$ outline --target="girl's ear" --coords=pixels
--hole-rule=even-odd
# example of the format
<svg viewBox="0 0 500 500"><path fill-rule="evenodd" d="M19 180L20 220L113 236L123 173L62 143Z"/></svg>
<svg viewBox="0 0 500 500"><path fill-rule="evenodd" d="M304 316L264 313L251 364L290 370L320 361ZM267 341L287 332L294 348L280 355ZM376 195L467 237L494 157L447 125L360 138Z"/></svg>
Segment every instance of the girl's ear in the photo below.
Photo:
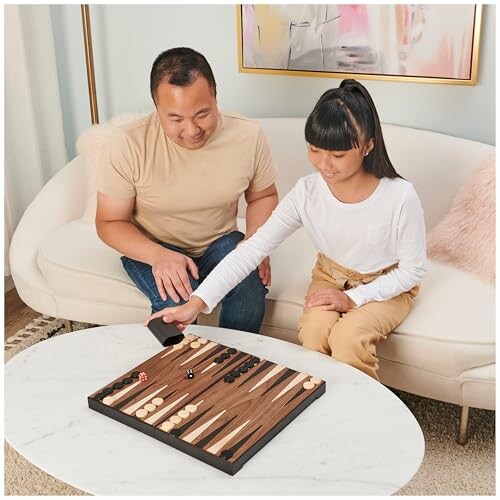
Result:
<svg viewBox="0 0 500 500"><path fill-rule="evenodd" d="M367 144L366 145L365 156L367 156L374 148L374 143L373 138L370 138Z"/></svg>

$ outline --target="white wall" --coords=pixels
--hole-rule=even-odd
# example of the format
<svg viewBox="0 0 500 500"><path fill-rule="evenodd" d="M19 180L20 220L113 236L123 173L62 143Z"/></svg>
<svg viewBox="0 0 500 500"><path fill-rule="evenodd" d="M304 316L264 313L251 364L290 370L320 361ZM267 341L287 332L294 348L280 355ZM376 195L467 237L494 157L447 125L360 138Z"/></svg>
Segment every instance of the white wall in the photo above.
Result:
<svg viewBox="0 0 500 500"><path fill-rule="evenodd" d="M91 5L91 18L100 121L122 112L147 112L153 108L149 94L149 74L152 62L161 51L174 46L189 46L203 53L212 65L218 85L218 101L221 108L240 112L250 117L307 116L320 94L328 88L339 86L340 79L247 74L239 73L237 67L236 12L235 5ZM365 84L371 93L384 122L431 130L492 144L495 142L495 6L489 4L483 8L483 22L480 51L479 83L474 86L390 82L366 80ZM74 145L78 135L90 125L90 119L80 9L79 5L52 5L51 10L63 111L67 150L70 157L74 155Z"/></svg>

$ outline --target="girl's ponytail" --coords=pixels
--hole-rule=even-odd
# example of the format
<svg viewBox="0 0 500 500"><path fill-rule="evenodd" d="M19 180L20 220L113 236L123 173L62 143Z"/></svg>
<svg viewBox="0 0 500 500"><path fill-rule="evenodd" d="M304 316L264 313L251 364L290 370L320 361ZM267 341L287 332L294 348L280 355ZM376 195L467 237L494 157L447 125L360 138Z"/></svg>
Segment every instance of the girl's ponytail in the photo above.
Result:
<svg viewBox="0 0 500 500"><path fill-rule="evenodd" d="M379 178L386 177L390 178L401 177L397 172L391 162L386 149L383 137L380 120L374 103L367 89L360 83L353 79L346 79L341 82L340 87L345 91L361 97L368 107L373 120L373 130L369 130L370 128L367 123L357 123L369 135L371 131L374 143L374 149L364 158L364 169Z"/></svg>

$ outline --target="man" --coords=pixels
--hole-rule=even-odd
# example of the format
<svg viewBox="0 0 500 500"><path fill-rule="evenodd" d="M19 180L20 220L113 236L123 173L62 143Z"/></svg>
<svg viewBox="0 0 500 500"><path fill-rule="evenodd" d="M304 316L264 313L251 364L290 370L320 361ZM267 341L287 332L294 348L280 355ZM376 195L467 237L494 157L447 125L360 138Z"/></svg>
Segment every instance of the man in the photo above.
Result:
<svg viewBox="0 0 500 500"><path fill-rule="evenodd" d="M121 253L124 268L140 290L150 299L152 312L183 303L216 265L244 239L249 238L267 219L279 200L274 182L276 174L268 145L258 125L244 117L218 111L216 97L216 84L211 68L204 56L189 48L173 48L157 56L151 71L150 88L156 110L145 118L121 127L104 150L99 167L96 224L98 236L107 244ZM222 302L219 321L221 327L258 332L264 315L264 302L271 279L270 263L267 259L248 278L230 292ZM243 193L247 202L245 235L237 231L236 220L238 200Z"/></svg>

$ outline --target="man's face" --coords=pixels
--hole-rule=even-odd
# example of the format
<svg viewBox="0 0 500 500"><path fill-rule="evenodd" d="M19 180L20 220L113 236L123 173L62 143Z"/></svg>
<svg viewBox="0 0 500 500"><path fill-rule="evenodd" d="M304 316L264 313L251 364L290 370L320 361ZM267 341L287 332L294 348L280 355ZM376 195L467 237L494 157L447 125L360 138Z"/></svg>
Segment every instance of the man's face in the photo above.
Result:
<svg viewBox="0 0 500 500"><path fill-rule="evenodd" d="M172 85L167 82L162 82L158 87L156 95L156 105L161 125L165 134L178 145L193 150L203 147L216 129L218 120L218 113L216 100L213 89L209 85L208 81L203 77L199 76L191 85L181 87Z"/></svg>

